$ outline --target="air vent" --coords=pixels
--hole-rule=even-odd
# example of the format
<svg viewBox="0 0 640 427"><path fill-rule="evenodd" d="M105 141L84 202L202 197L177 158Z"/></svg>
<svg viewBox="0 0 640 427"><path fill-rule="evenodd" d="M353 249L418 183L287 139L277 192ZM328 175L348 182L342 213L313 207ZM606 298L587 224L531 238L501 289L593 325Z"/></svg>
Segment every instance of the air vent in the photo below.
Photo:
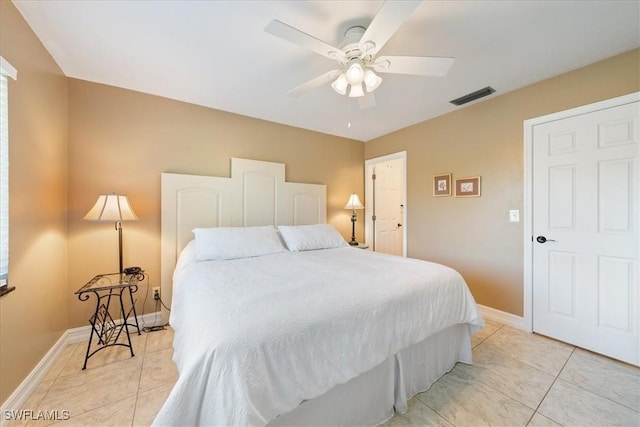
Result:
<svg viewBox="0 0 640 427"><path fill-rule="evenodd" d="M470 102L489 95L497 91L489 86L486 87L453 100L449 102L455 105L459 106Z"/></svg>

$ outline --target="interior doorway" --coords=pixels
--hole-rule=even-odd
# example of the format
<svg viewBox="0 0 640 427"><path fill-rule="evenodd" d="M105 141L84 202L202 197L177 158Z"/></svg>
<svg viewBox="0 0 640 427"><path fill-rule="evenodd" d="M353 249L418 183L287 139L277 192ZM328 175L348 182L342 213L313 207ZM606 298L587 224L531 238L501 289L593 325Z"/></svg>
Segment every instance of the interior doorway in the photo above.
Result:
<svg viewBox="0 0 640 427"><path fill-rule="evenodd" d="M365 240L370 250L401 256L406 256L407 213L406 196L406 151L396 153L368 160L365 163Z"/></svg>
<svg viewBox="0 0 640 427"><path fill-rule="evenodd" d="M638 236L639 209L638 184L638 162L640 149L639 122L640 113L638 93L530 120L525 122L527 135L527 185L528 219L525 224L527 243L525 267L525 319L530 321L533 331L636 365L640 365L640 316L637 303L640 292L638 284L638 259L640 240Z"/></svg>

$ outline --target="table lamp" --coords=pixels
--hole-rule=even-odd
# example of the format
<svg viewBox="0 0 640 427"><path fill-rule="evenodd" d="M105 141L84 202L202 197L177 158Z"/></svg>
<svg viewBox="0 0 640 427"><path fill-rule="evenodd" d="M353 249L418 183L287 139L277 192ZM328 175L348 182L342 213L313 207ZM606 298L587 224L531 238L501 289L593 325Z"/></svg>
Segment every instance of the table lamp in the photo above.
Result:
<svg viewBox="0 0 640 427"><path fill-rule="evenodd" d="M352 209L352 215L351 219L352 225L352 233L351 240L349 244L354 246L358 245L355 236L355 223L357 220L356 209L365 209L361 202L357 194L351 194L347 203L345 209Z"/></svg>
<svg viewBox="0 0 640 427"><path fill-rule="evenodd" d="M138 220L129 203L127 196L113 193L111 194L100 194L95 204L85 216L84 220L101 221L111 221L115 222L115 228L118 232L119 244L119 273L123 274L123 260L122 237L122 227L121 222L127 220Z"/></svg>

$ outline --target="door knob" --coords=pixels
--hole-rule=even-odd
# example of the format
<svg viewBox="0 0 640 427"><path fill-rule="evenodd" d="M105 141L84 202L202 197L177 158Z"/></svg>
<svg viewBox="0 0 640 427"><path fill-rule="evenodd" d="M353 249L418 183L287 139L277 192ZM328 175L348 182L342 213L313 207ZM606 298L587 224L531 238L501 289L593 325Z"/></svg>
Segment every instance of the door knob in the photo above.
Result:
<svg viewBox="0 0 640 427"><path fill-rule="evenodd" d="M397 225L398 227L402 227L402 224L398 223Z"/></svg>
<svg viewBox="0 0 640 427"><path fill-rule="evenodd" d="M540 243L544 243L549 241L550 242L554 242L557 240L549 239L548 240L545 236L539 235L541 236L537 236L536 241Z"/></svg>

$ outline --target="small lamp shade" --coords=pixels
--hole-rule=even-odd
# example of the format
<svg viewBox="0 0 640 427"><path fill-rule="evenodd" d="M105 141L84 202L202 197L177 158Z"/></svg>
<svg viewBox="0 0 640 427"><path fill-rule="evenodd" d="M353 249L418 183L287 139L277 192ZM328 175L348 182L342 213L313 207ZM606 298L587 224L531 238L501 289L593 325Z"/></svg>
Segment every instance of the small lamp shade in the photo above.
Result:
<svg viewBox="0 0 640 427"><path fill-rule="evenodd" d="M345 209L353 209L351 210L360 209L364 209L364 207L361 202L357 194L353 193L354 194L351 194L347 203L345 206Z"/></svg>
<svg viewBox="0 0 640 427"><path fill-rule="evenodd" d="M348 82L352 85L358 85L363 81L364 71L362 65L358 62L353 62L348 68L346 72L346 78Z"/></svg>
<svg viewBox="0 0 640 427"><path fill-rule="evenodd" d="M138 220L130 205L126 195L113 194L100 194L95 204L83 219L94 221L109 221L115 223L115 228L118 232L119 266L119 273L123 275L123 257L122 230L121 221L132 220Z"/></svg>
<svg viewBox="0 0 640 427"><path fill-rule="evenodd" d="M381 84L382 78L376 75L373 71L369 69L365 72L364 77L364 82L366 89L367 92L373 92Z"/></svg>
<svg viewBox="0 0 640 427"><path fill-rule="evenodd" d="M101 221L114 221L116 222L128 220L138 220L130 205L126 195L110 194L100 194L95 204L88 213L84 217L85 220Z"/></svg>
<svg viewBox="0 0 640 427"><path fill-rule="evenodd" d="M364 92L361 83L357 84L352 84L349 93L349 97L360 97L364 96Z"/></svg>
<svg viewBox="0 0 640 427"><path fill-rule="evenodd" d="M361 202L357 194L351 194L347 203L344 208L352 210L351 223L352 221L352 233L351 240L349 244L354 246L358 245L355 235L355 223L357 220L356 213L356 209L365 209Z"/></svg>
<svg viewBox="0 0 640 427"><path fill-rule="evenodd" d="M347 80L345 73L341 73L339 77L331 84L332 88L338 93L345 96L347 88L349 84Z"/></svg>

